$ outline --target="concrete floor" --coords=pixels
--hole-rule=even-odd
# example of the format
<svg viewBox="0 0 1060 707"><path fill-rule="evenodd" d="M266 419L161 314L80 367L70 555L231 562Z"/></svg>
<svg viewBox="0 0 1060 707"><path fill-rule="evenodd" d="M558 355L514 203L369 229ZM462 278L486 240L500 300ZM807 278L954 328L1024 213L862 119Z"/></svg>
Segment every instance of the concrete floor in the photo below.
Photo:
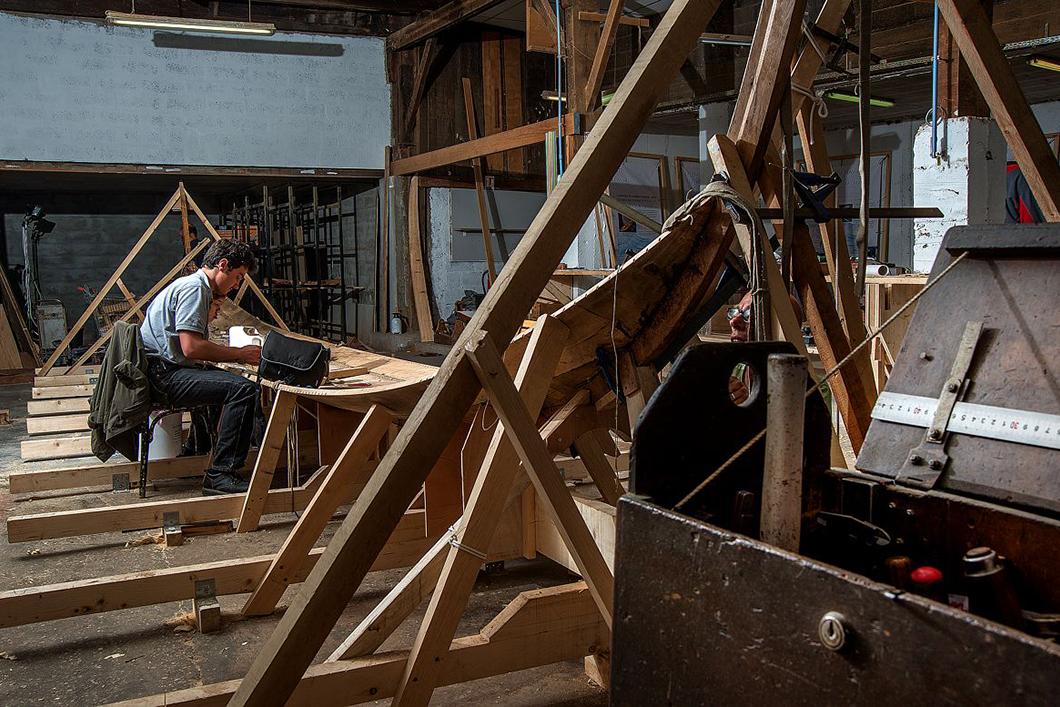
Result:
<svg viewBox="0 0 1060 707"><path fill-rule="evenodd" d="M220 598L222 608L231 619L218 634L174 631L165 621L191 610L191 601L131 609L0 630L0 705L53 704L99 704L241 677L276 624L276 617L236 621L245 594ZM7 475L14 469L74 466L72 461L21 463L18 443L25 438L26 400L30 399L30 385L0 386L0 408L9 408L13 423L0 429L0 590L271 553L279 547L294 521L294 516L269 515L258 533L191 538L175 549L157 545L126 547L127 543L152 533L117 533L16 544L7 543L6 519L12 515L114 505L138 501L134 493L86 492L52 492L15 499L8 493ZM586 678L580 662L555 664L437 690L434 704L562 705L571 707L607 705L607 693ZM521 591L570 582L573 576L553 562L542 560L509 562L502 573L480 576L457 635L474 634ZM329 654L403 574L398 570L369 574L323 646L318 661ZM425 605L382 646L382 651L407 647L412 641ZM198 495L198 484L175 482L155 492L170 497ZM289 603L297 586L281 599L281 607ZM329 538L339 524L331 522L323 537Z"/></svg>

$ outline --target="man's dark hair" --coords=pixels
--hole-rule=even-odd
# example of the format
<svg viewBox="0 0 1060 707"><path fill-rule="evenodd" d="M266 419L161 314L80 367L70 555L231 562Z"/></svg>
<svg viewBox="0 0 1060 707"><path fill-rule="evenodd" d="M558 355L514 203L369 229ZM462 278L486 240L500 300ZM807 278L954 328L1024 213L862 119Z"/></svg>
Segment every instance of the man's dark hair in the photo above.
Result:
<svg viewBox="0 0 1060 707"><path fill-rule="evenodd" d="M246 266L249 274L253 274L257 268L256 258L249 246L244 242L225 239L220 239L211 244L207 250L202 263L203 267L215 268L222 259L227 259L229 269L234 269Z"/></svg>

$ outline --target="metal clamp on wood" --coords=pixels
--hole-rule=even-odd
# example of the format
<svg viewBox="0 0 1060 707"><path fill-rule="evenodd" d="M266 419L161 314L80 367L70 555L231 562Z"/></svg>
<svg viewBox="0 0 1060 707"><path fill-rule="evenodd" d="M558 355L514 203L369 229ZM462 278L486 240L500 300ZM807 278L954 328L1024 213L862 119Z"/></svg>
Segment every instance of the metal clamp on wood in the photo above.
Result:
<svg viewBox="0 0 1060 707"><path fill-rule="evenodd" d="M461 543L458 538L457 531L457 527L455 524L448 529L450 534L449 543L452 547L468 553L484 562L487 560L487 554L467 545Z"/></svg>
<svg viewBox="0 0 1060 707"><path fill-rule="evenodd" d="M983 328L982 322L967 322L950 374L939 396L933 419L922 442L910 452L896 478L897 483L927 490L933 488L946 468L949 458L946 448L950 419L956 404L966 394L971 381L967 377Z"/></svg>

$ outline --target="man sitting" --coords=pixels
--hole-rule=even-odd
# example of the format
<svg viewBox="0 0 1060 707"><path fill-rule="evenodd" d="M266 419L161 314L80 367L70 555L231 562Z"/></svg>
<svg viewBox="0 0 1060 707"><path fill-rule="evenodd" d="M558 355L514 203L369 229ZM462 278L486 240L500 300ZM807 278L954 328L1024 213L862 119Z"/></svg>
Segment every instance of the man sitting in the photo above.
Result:
<svg viewBox="0 0 1060 707"><path fill-rule="evenodd" d="M244 466L251 441L260 393L258 385L236 374L201 365L205 362L240 362L256 366L260 359L260 346L230 347L209 341L208 327L212 303L239 287L245 277L256 269L256 258L245 243L220 239L207 249L200 269L169 284L149 304L140 331L148 358L148 377L153 388L162 393L170 405L177 407L222 406L210 467L204 476L203 495L245 492L249 483L237 474Z"/></svg>

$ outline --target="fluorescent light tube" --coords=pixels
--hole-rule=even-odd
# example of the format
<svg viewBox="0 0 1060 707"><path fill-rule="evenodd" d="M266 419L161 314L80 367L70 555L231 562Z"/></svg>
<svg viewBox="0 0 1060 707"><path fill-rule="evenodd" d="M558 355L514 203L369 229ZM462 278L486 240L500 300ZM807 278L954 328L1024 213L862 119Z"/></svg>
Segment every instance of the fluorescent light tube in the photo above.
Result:
<svg viewBox="0 0 1060 707"><path fill-rule="evenodd" d="M852 103L858 103L860 98L856 94L837 91L826 91L823 96L829 99ZM869 102L870 106L881 107L891 107L895 105L894 101L888 98L878 97L870 97Z"/></svg>
<svg viewBox="0 0 1060 707"><path fill-rule="evenodd" d="M1029 65L1037 68L1060 72L1060 60L1058 60L1046 57L1035 56L1030 58L1028 62Z"/></svg>
<svg viewBox="0 0 1060 707"><path fill-rule="evenodd" d="M109 10L105 13L107 23L116 26L145 27L145 28L203 32L229 34L260 35L264 36L273 35L276 30L275 25L268 23L244 22L157 16L125 13Z"/></svg>

